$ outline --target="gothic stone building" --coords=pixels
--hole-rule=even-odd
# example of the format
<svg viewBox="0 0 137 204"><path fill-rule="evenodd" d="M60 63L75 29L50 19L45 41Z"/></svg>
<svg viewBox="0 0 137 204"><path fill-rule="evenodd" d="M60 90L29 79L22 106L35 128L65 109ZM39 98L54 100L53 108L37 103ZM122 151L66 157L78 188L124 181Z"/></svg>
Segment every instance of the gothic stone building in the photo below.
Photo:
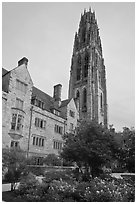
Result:
<svg viewBox="0 0 137 204"><path fill-rule="evenodd" d="M58 154L61 150L63 145L62 134L69 132L74 131L77 126L78 119L90 119L107 126L107 104L105 66L102 51L101 40L99 35L99 31L95 17L95 13L90 10L87 13L85 10L81 18L78 31L75 35L69 83L69 99L61 101L61 84L54 86L54 93L52 97L43 92L34 86L31 77L27 68L28 60L27 58L23 58L18 62L18 66L10 71L3 69L2 84L3 93L2 94L2 117L3 147L18 147L18 146L27 152L28 155L32 155L38 157L45 157L46 154L53 153Z"/></svg>
<svg viewBox="0 0 137 204"><path fill-rule="evenodd" d="M77 108L79 112L80 119L84 118L91 119L106 126L107 126L107 106L106 83L106 78L104 60L102 55L102 51L101 40L99 35L99 31L96 19L95 18L95 13L90 10L88 12L84 11L84 13L81 18L78 31L75 35L73 52L71 66L69 86L69 98L74 98L76 103Z"/></svg>
<svg viewBox="0 0 137 204"><path fill-rule="evenodd" d="M19 147L25 151L28 155L36 157L44 157L48 154L53 153L57 155L61 150L63 146L63 142L62 135L65 133L74 131L77 125L78 116L78 112L76 108L75 103L73 99L69 99L61 101L61 91L62 85L60 84L54 86L54 93L52 97L43 92L34 86L30 75L27 66L28 62L28 58L23 58L18 62L18 66L10 71L3 69L2 84L2 122L3 147Z"/></svg>

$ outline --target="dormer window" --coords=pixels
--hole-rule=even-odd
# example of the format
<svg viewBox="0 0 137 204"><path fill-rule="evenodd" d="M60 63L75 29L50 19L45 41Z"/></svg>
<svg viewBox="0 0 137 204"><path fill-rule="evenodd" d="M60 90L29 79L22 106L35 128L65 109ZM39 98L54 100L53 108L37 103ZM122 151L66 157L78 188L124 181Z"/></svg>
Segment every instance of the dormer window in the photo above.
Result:
<svg viewBox="0 0 137 204"><path fill-rule="evenodd" d="M53 109L53 113L58 116L60 116L60 111L59 111L55 109Z"/></svg>
<svg viewBox="0 0 137 204"><path fill-rule="evenodd" d="M42 109L44 109L44 102L36 98L36 96L33 96L31 100L31 103L36 106Z"/></svg>
<svg viewBox="0 0 137 204"><path fill-rule="evenodd" d="M41 100L37 99L36 100L35 102L36 106L37 106L42 109L44 108L44 104Z"/></svg>

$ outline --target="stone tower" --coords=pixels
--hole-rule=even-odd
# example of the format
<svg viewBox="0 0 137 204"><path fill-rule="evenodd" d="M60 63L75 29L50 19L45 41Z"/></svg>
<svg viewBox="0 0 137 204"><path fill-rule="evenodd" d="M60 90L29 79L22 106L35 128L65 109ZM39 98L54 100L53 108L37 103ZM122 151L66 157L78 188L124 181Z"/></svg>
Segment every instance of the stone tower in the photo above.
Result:
<svg viewBox="0 0 137 204"><path fill-rule="evenodd" d="M74 98L79 114L80 120L85 118L90 119L107 126L107 103L106 82L106 78L104 61L103 57L102 52L101 40L99 34L99 29L97 24L97 20L95 18L95 14L90 8L88 12L84 10L84 14L81 14L81 18L78 31L75 35L73 51L71 66L69 86L69 98Z"/></svg>

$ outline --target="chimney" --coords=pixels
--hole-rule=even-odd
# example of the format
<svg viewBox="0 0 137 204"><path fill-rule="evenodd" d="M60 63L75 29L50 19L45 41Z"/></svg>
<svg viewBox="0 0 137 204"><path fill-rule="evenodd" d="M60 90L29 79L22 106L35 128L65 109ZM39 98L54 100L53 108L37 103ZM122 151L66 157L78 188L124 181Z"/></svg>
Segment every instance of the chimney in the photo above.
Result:
<svg viewBox="0 0 137 204"><path fill-rule="evenodd" d="M61 93L62 85L60 84L58 84L54 86L54 92L53 96L54 100L54 104L57 108L58 107L61 105Z"/></svg>
<svg viewBox="0 0 137 204"><path fill-rule="evenodd" d="M22 59L18 61L18 66L20 66L24 64L25 64L27 68L28 63L28 59L25 57L22 58Z"/></svg>

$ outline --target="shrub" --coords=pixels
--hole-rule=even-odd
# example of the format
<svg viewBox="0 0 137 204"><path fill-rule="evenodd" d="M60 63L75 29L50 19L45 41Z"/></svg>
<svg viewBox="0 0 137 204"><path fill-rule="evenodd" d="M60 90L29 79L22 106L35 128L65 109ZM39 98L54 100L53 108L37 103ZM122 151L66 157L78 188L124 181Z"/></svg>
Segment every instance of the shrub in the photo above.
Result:
<svg viewBox="0 0 137 204"><path fill-rule="evenodd" d="M58 157L54 154L51 154L47 155L47 157L43 159L43 163L50 166L61 166L61 159L58 158L60 157Z"/></svg>
<svg viewBox="0 0 137 204"><path fill-rule="evenodd" d="M44 175L45 168L43 167L34 166L30 166L28 167L29 171L30 172L35 175L37 176L42 175Z"/></svg>
<svg viewBox="0 0 137 204"><path fill-rule="evenodd" d="M54 180L58 180L62 179L62 180L70 182L68 181L73 180L73 173L72 175L71 170L66 170L60 171L54 170L52 171L47 172L43 175L45 176L44 181L46 182L50 182Z"/></svg>
<svg viewBox="0 0 137 204"><path fill-rule="evenodd" d="M30 195L32 190L33 192L38 184L39 184L34 174L30 173L29 174L21 179L20 184L18 188L18 194L23 195L29 193Z"/></svg>

